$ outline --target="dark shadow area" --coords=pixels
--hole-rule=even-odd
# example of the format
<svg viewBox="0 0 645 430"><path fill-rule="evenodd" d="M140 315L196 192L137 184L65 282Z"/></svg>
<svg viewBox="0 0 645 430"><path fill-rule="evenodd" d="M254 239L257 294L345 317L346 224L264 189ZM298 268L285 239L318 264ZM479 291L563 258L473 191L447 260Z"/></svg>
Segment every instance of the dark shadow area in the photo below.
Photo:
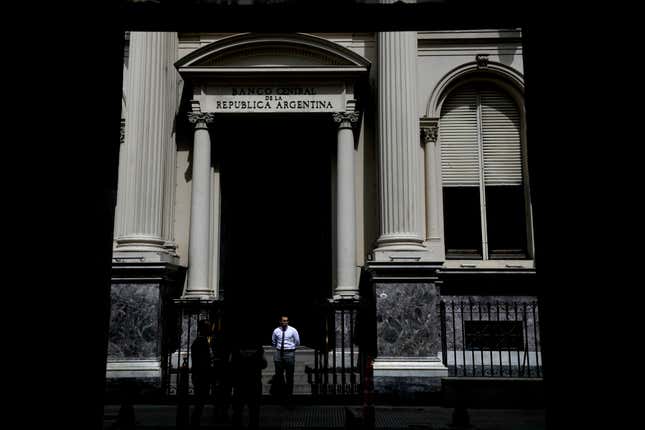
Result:
<svg viewBox="0 0 645 430"><path fill-rule="evenodd" d="M278 116L266 115L251 118L247 115L216 118L218 125L214 140L221 163L221 214L222 218L221 269L221 290L227 304L229 328L236 332L257 335L263 344L268 344L281 315L288 314L292 325L299 330L303 345L311 344L316 324L314 319L316 303L331 295L331 156L336 140L331 116Z"/></svg>

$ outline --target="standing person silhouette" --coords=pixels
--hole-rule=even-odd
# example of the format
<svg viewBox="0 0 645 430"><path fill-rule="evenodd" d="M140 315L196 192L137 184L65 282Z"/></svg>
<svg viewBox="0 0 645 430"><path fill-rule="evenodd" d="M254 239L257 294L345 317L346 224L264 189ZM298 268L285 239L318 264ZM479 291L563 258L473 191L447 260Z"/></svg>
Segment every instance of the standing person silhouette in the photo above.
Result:
<svg viewBox="0 0 645 430"><path fill-rule="evenodd" d="M214 406L213 404L214 422L226 422L228 419L228 412L230 404L231 378L230 364L231 354L229 342L229 337L221 327L217 327L214 331L214 343L211 345L213 353L213 378L212 385Z"/></svg>
<svg viewBox="0 0 645 430"><path fill-rule="evenodd" d="M300 344L300 340L298 332L294 327L289 326L289 320L287 316L282 316L280 320L280 326L273 331L272 340L272 346L276 348L274 355L275 375L278 379L277 383L284 387L282 401L288 408L292 408L293 382L295 362L295 355L296 349ZM285 372L286 374L286 382L285 379Z"/></svg>
<svg viewBox="0 0 645 430"><path fill-rule="evenodd" d="M191 418L191 428L199 428L204 405L209 399L212 377L212 358L212 351L208 341L208 337L211 331L209 320L198 320L197 336L191 346L191 366L192 380L196 401Z"/></svg>
<svg viewBox="0 0 645 430"><path fill-rule="evenodd" d="M233 428L242 428L242 415L244 406L248 404L249 412L249 429L255 429L259 428L259 419L260 405L262 393L262 369L267 368L267 362L264 356L264 350L261 343L247 340L241 342L240 346L233 349L231 361L233 396L232 400L233 408L233 415L232 420Z"/></svg>

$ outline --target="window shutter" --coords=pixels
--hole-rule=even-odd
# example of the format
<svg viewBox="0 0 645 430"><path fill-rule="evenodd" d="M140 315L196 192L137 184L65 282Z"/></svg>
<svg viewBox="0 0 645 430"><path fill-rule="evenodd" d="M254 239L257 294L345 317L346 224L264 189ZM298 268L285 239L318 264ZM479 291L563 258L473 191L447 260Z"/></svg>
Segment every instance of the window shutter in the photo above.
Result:
<svg viewBox="0 0 645 430"><path fill-rule="evenodd" d="M441 147L442 182L444 187L467 186L479 186L480 177L478 133L477 112L477 95L474 87L468 86L457 90L451 94L443 104L439 127L439 140Z"/></svg>
<svg viewBox="0 0 645 430"><path fill-rule="evenodd" d="M520 136L520 122L519 113L515 103L509 96L496 90L482 89L479 93L481 106L482 136L484 167L484 181L486 186L513 185L522 185L522 170Z"/></svg>

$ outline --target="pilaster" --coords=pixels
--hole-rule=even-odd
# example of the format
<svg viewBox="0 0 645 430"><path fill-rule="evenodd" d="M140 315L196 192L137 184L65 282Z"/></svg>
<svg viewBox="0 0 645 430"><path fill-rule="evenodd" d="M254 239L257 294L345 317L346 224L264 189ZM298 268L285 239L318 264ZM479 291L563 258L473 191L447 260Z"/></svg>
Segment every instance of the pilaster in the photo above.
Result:
<svg viewBox="0 0 645 430"><path fill-rule="evenodd" d="M431 261L445 261L445 250L443 238L443 204L441 182L441 167L438 143L438 118L422 118L420 122L420 134L421 140L424 150L424 164L425 194L426 212L425 210L426 234L424 244L428 249Z"/></svg>

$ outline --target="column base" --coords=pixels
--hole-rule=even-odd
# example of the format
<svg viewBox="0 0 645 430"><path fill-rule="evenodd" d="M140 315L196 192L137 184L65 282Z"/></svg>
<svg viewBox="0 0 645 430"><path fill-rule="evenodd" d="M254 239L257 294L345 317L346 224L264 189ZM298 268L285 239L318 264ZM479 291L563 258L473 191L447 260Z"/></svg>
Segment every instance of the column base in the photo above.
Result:
<svg viewBox="0 0 645 430"><path fill-rule="evenodd" d="M185 275L184 268L173 263L178 259L165 253L151 252L128 253L124 252L114 252L111 279L111 309L108 342L106 378L106 398L115 395L119 399L126 387L135 391L140 395L157 396L161 394L162 380L162 358L165 353L163 340L171 336L175 329L175 317L168 305L171 300L179 296Z"/></svg>
<svg viewBox="0 0 645 430"><path fill-rule="evenodd" d="M334 301L349 300L354 300L358 301L360 297L358 289L335 289L332 300Z"/></svg>
<svg viewBox="0 0 645 430"><path fill-rule="evenodd" d="M179 265L179 258L177 255L169 253L165 250L153 250L155 251L147 250L144 251L140 250L126 250L119 248L113 250L112 259L114 263L165 263L173 265Z"/></svg>
<svg viewBox="0 0 645 430"><path fill-rule="evenodd" d="M437 261L428 248L420 245L416 246L408 245L395 245L391 246L385 246L377 248L372 251L372 261L383 262L430 262Z"/></svg>
<svg viewBox="0 0 645 430"><path fill-rule="evenodd" d="M204 303L209 304L214 302L218 300L218 299L209 289L208 292L202 292L198 291L196 292L192 292L189 294L182 295L178 300L187 303Z"/></svg>
<svg viewBox="0 0 645 430"><path fill-rule="evenodd" d="M135 235L131 236L126 236L117 238L115 251L126 252L161 252L168 253L167 242L159 237L143 235Z"/></svg>
<svg viewBox="0 0 645 430"><path fill-rule="evenodd" d="M420 237L413 235L382 235L377 242L377 248L372 251L372 257L373 261L386 261L390 262L403 261L433 261L428 248L424 246L423 241Z"/></svg>
<svg viewBox="0 0 645 430"><path fill-rule="evenodd" d="M428 255L431 261L437 262L441 262L445 261L445 246L441 238L428 238L423 244L427 250Z"/></svg>

